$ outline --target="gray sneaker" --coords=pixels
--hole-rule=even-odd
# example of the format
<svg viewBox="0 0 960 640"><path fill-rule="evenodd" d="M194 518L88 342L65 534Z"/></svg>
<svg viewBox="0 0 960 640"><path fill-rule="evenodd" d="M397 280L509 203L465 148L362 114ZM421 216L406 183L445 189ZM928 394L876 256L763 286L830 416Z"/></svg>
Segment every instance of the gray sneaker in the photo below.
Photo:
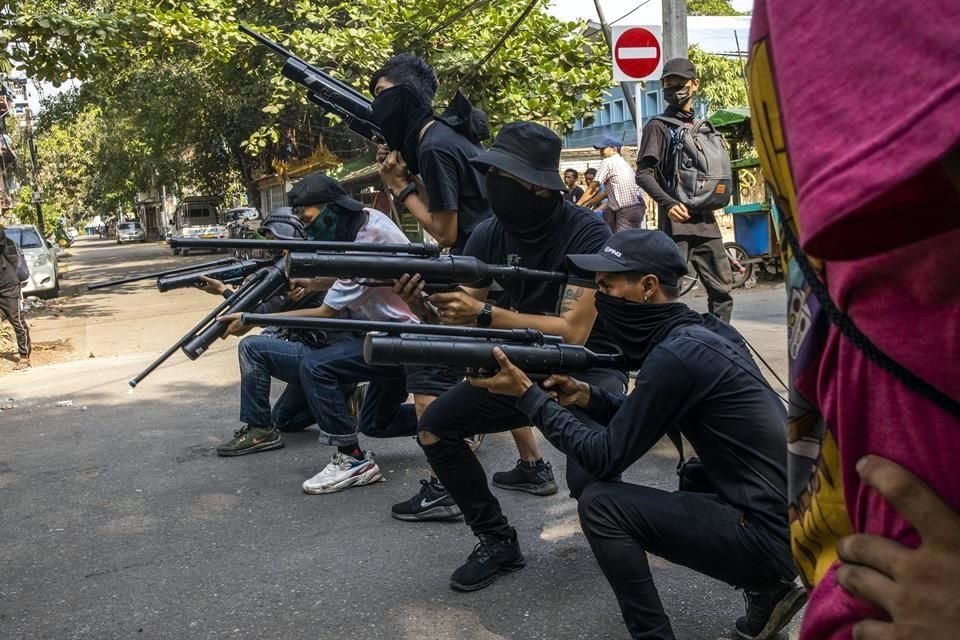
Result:
<svg viewBox="0 0 960 640"><path fill-rule="evenodd" d="M284 443L278 430L273 427L260 427L245 425L235 432L233 439L216 447L219 456L239 456L283 447Z"/></svg>

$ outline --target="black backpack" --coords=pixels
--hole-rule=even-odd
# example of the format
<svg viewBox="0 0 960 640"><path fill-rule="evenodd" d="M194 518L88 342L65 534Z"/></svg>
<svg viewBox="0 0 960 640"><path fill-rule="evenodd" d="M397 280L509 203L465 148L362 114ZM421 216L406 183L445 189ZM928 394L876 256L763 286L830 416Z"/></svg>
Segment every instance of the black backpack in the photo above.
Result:
<svg viewBox="0 0 960 640"><path fill-rule="evenodd" d="M712 210L725 207L730 201L732 193L732 170L727 146L722 136L708 121L696 119L690 124L669 116L659 115L653 118L670 125L671 137L670 152L662 170L669 194L691 210Z"/></svg>

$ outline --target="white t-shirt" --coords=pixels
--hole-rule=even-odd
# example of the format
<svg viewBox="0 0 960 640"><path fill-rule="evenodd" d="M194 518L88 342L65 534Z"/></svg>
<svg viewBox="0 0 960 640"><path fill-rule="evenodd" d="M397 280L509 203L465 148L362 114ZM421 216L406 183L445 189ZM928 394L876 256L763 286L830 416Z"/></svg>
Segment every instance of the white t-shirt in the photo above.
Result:
<svg viewBox="0 0 960 640"><path fill-rule="evenodd" d="M373 321L419 323L418 319L403 300L388 287L366 287L360 281L341 279L333 285L324 298L324 304L340 312L342 316ZM355 242L360 243L408 243L409 239L387 216L376 210L367 208L363 210L367 215L367 221L358 231Z"/></svg>

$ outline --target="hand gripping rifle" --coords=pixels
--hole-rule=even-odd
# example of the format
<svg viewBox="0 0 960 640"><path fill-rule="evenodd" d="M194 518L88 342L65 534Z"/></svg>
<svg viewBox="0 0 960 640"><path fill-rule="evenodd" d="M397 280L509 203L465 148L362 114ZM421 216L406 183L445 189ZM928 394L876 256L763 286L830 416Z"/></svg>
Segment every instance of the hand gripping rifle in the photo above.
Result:
<svg viewBox="0 0 960 640"><path fill-rule="evenodd" d="M114 280L91 284L87 286L87 290L96 290L144 280L149 280L167 277L179 274L194 272L202 272L220 267L233 265L239 261L234 258L222 258L211 262L203 263L135 276Z"/></svg>
<svg viewBox="0 0 960 640"><path fill-rule="evenodd" d="M351 130L374 143L382 143L383 137L377 125L373 122L371 101L365 96L348 85L298 57L278 43L241 25L239 30L286 59L281 71L283 76L306 88L308 92L308 99L325 110L342 118Z"/></svg>
<svg viewBox="0 0 960 640"><path fill-rule="evenodd" d="M198 359L216 340L224 335L227 328L227 324L217 321L221 315L248 311L286 288L287 280L284 274L282 260L275 263L261 268L248 277L236 290L230 298L225 300L143 371L129 381L130 387L136 387L145 377L151 373L179 349L192 360Z"/></svg>
<svg viewBox="0 0 960 640"><path fill-rule="evenodd" d="M514 364L533 377L544 377L553 373L574 373L597 367L624 368L623 356L619 354L598 354L583 346L563 343L561 337L545 335L533 329L489 329L449 326L298 317L242 313L241 324L256 326L274 326L320 330L341 330L366 332L363 350L364 359L368 364L381 365L414 364L439 365L465 369L472 375L493 375L500 369L492 350L499 346Z"/></svg>
<svg viewBox="0 0 960 640"><path fill-rule="evenodd" d="M160 292L165 292L177 289L191 287L202 287L205 283L200 276L205 276L226 283L234 283L243 281L246 277L267 266L274 263L269 260L238 260L230 264L216 267L169 275L163 275L157 279L157 287Z"/></svg>

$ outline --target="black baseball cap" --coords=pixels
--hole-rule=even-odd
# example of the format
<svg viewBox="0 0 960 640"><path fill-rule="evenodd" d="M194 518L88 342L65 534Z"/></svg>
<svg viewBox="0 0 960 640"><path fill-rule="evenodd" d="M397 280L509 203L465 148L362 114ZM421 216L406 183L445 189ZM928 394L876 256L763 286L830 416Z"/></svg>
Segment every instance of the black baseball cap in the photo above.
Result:
<svg viewBox="0 0 960 640"><path fill-rule="evenodd" d="M335 203L348 210L358 212L364 209L363 204L348 196L346 192L338 181L324 174L316 173L305 177L295 184L288 194L288 203L292 207L318 205Z"/></svg>
<svg viewBox="0 0 960 640"><path fill-rule="evenodd" d="M677 76L689 79L694 79L698 77L694 64L688 58L674 58L669 60L664 64L661 76L661 80L669 76Z"/></svg>
<svg viewBox="0 0 960 640"><path fill-rule="evenodd" d="M662 284L668 286L677 286L679 279L687 274L687 266L674 241L662 231L633 229L619 232L610 237L601 250L595 254L568 255L567 260L574 268L586 272L602 272L613 273L632 272L656 275Z"/></svg>

